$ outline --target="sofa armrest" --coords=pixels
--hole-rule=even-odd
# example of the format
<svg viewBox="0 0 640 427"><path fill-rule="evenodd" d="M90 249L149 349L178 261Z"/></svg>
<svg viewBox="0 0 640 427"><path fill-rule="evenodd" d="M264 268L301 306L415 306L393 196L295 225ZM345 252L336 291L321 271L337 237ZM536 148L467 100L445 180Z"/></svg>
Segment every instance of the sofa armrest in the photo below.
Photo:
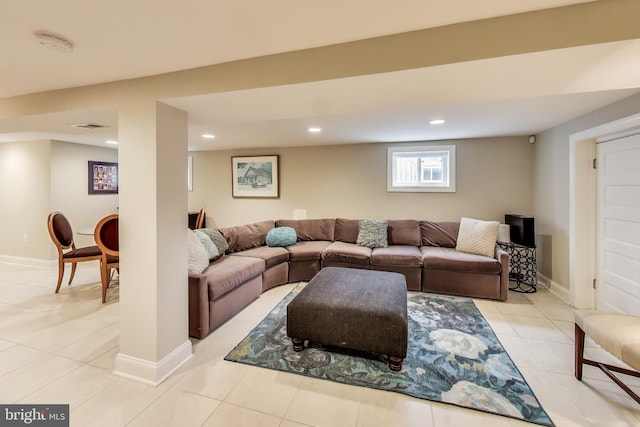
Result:
<svg viewBox="0 0 640 427"><path fill-rule="evenodd" d="M191 275L190 273L188 280L189 323L189 335L198 338L205 338L209 333L209 319L210 315L209 310L209 300L208 293L207 276L203 275Z"/></svg>
<svg viewBox="0 0 640 427"><path fill-rule="evenodd" d="M509 283L509 261L510 257L508 253L496 245L495 258L499 261L501 265L500 282L500 300L506 301L508 297Z"/></svg>

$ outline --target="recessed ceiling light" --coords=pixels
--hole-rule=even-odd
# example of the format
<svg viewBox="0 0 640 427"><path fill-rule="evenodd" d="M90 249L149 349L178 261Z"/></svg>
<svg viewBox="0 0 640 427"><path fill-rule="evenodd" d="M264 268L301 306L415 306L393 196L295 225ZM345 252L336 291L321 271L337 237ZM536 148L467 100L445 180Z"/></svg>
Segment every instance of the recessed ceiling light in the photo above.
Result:
<svg viewBox="0 0 640 427"><path fill-rule="evenodd" d="M444 124L445 122L445 120L441 119L434 119L436 120L432 120L429 122L431 125L435 125Z"/></svg>
<svg viewBox="0 0 640 427"><path fill-rule="evenodd" d="M118 141L112 140L108 140L104 142L107 144L116 145L118 144Z"/></svg>
<svg viewBox="0 0 640 427"><path fill-rule="evenodd" d="M201 136L206 139L214 139L215 137L215 135L211 134L202 134Z"/></svg>
<svg viewBox="0 0 640 427"><path fill-rule="evenodd" d="M321 132L321 128L315 127L311 127L307 130L311 133L317 133Z"/></svg>

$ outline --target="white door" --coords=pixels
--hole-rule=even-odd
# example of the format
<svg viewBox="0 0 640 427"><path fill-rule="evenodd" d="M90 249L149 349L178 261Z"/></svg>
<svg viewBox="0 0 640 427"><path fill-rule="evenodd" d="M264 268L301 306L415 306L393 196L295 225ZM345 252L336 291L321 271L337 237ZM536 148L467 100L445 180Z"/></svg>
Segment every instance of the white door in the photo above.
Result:
<svg viewBox="0 0 640 427"><path fill-rule="evenodd" d="M598 310L631 314L640 316L640 132L636 134L615 139L597 144L597 229L598 227L596 306Z"/></svg>

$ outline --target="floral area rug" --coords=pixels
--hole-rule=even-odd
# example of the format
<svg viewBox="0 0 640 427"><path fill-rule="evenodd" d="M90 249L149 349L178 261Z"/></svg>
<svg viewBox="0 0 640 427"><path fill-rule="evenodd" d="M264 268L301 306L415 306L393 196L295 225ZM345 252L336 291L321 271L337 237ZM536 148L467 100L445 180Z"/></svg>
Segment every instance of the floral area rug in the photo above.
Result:
<svg viewBox="0 0 640 427"><path fill-rule="evenodd" d="M451 404L547 426L554 425L496 336L471 299L408 291L408 307L409 339L407 356L399 373L389 370L385 356L341 349L310 343L302 352L294 352L286 331L286 307L305 284L301 284L288 294L256 328L226 356L226 360L348 384L402 393L423 399Z"/></svg>

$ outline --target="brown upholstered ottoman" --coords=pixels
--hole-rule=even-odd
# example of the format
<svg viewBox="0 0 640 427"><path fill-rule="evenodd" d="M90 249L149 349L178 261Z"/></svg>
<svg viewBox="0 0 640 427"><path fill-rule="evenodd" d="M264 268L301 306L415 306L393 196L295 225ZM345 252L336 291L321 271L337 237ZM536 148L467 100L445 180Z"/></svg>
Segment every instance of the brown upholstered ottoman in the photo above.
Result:
<svg viewBox="0 0 640 427"><path fill-rule="evenodd" d="M397 371L401 370L403 360L406 356L408 336L406 280L403 274L368 270L331 267L326 267L316 274L313 278L287 306L287 335L292 338L294 351L303 351L305 340L332 346L387 355L390 369Z"/></svg>

